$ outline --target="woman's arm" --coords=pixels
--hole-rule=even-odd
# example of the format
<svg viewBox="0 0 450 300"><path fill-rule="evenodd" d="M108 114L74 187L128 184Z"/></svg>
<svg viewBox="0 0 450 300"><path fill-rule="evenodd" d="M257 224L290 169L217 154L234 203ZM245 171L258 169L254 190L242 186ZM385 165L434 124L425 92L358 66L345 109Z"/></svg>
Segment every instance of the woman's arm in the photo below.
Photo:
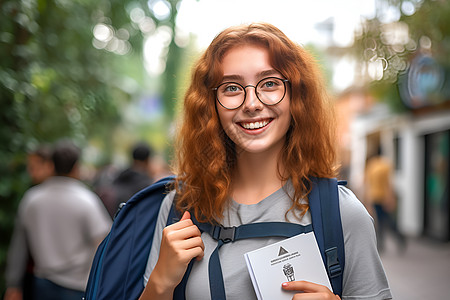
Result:
<svg viewBox="0 0 450 300"><path fill-rule="evenodd" d="M204 251L204 245L201 237L201 233L197 226L192 223L189 212L185 212L180 221L165 228L164 227L158 261L150 276L140 300L145 300L156 299L161 300L166 299L171 300L173 297L173 291L182 279L189 263L194 257L198 260L203 259Z"/></svg>

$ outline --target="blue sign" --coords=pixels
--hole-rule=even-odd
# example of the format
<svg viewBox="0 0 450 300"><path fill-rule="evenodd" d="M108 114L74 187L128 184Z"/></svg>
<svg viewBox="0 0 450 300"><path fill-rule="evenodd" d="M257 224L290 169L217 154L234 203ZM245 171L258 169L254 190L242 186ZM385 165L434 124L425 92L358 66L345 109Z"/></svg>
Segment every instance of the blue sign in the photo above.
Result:
<svg viewBox="0 0 450 300"><path fill-rule="evenodd" d="M399 78L399 88L401 99L408 108L413 109L436 105L443 102L450 100L450 80L448 72L430 56L421 54L419 54L412 60L411 64L406 73Z"/></svg>

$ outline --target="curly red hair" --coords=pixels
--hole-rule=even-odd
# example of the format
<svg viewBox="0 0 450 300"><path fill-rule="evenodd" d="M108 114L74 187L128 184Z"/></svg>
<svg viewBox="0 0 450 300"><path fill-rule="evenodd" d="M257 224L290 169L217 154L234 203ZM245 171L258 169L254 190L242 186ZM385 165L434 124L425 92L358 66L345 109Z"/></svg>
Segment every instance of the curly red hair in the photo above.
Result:
<svg viewBox="0 0 450 300"><path fill-rule="evenodd" d="M264 23L254 23L249 25L242 25L229 28L218 34L193 68L192 80L184 100L184 117L181 128L178 133L176 147L176 168L177 208L181 211L190 210L199 221L218 222L222 219L224 210L228 202L233 171L235 167L236 155L234 144L226 135L220 123L216 109L214 88L221 82L223 75L221 63L225 53L232 48L248 44L261 46L268 50L272 67L289 79L291 102L290 106L292 121L280 159L285 167L287 178L291 178L295 191L292 208L305 212L308 207L307 203L302 205L299 201L309 193L310 176L323 177L336 177L334 127L334 118L318 66L312 56L304 49L289 39L286 35L273 25Z"/></svg>

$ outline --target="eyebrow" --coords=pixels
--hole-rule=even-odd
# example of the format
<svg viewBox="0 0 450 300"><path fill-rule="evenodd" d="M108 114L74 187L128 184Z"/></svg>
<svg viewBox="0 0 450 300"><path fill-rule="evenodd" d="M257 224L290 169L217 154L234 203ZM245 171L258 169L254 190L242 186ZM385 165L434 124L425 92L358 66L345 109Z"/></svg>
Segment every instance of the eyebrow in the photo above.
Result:
<svg viewBox="0 0 450 300"><path fill-rule="evenodd" d="M269 69L271 70L265 70L260 72L256 74L256 78L260 79L266 77L268 77L276 75L281 76L281 74L277 71L273 69ZM223 77L222 82L235 81L244 81L244 77L241 75L227 75Z"/></svg>

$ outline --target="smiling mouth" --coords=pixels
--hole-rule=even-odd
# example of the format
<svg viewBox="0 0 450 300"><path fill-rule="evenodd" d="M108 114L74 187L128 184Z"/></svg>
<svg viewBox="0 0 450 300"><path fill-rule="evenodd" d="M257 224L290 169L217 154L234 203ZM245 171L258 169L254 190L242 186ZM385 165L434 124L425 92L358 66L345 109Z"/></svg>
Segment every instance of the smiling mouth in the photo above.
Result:
<svg viewBox="0 0 450 300"><path fill-rule="evenodd" d="M245 129L250 130L254 130L262 128L268 125L272 120L273 119L266 119L268 120L264 120L255 122L242 122L238 124Z"/></svg>

